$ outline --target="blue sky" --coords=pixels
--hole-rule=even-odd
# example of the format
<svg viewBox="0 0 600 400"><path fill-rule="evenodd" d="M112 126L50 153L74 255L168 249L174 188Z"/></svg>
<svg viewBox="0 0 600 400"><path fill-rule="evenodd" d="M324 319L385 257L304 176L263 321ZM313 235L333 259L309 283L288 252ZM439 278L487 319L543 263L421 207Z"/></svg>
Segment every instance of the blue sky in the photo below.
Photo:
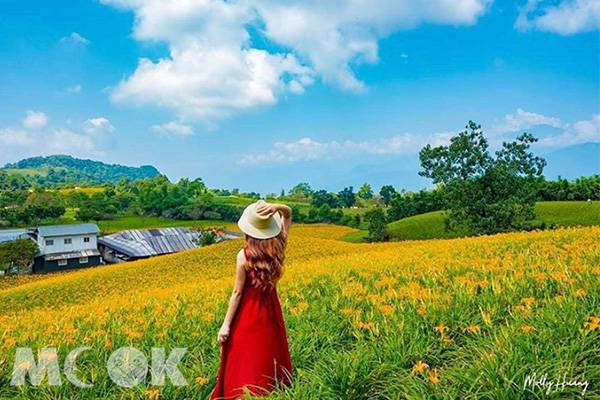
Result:
<svg viewBox="0 0 600 400"><path fill-rule="evenodd" d="M493 146L526 130L542 138L535 151L549 156L549 175L576 176L600 171L600 89L599 34L600 4L592 0L528 1L444 0L303 1L247 0L243 1L73 0L42 1L4 0L0 20L0 162L12 162L24 157L59 153L130 165L153 164L172 179L201 176L209 186L278 192L302 181L332 190L369 181L376 186L389 182L399 188L418 189L430 183L418 177L418 150L427 143L444 143L471 119L482 124Z"/></svg>

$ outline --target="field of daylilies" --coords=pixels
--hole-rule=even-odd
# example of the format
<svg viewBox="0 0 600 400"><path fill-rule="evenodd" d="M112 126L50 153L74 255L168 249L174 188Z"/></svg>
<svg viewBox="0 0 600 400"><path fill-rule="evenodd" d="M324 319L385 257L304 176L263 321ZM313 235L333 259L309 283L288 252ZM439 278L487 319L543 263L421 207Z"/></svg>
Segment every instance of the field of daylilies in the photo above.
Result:
<svg viewBox="0 0 600 400"><path fill-rule="evenodd" d="M528 375L547 376L548 380L589 381L584 398L600 398L600 227L574 228L463 239L370 244L352 244L338 240L352 229L327 225L293 226L284 276L278 289L284 311L295 370L292 387L271 394L270 399L508 399L580 398L583 387L524 387ZM207 398L214 383L220 357L216 337L232 285L235 256L242 243L235 239L224 243L160 258L53 275L11 278L0 285L0 398L43 399L147 398L162 399ZM179 366L189 385L178 387L166 382L165 386L153 386L150 381L132 388L121 388L109 379L105 363L113 350L131 345L149 356L153 347L188 348ZM61 386L27 384L17 387L10 385L13 368L27 369L29 365L14 365L16 347L57 347L60 364L77 345L91 347L78 357L76 376L93 387L77 388L64 378Z"/></svg>

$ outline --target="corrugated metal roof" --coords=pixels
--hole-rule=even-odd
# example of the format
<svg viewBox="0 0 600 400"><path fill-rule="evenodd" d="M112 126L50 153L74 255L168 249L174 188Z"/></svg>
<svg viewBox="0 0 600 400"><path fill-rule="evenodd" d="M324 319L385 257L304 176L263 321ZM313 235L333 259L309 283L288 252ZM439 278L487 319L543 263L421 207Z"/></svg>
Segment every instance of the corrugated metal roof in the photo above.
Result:
<svg viewBox="0 0 600 400"><path fill-rule="evenodd" d="M13 229L9 230L0 230L0 243L10 241L21 239L24 239L28 237L27 232L27 230L23 229Z"/></svg>
<svg viewBox="0 0 600 400"><path fill-rule="evenodd" d="M99 256L100 252L96 249L87 249L79 251L64 253L53 254L44 256L45 261L50 261L64 259L70 259L75 258L86 257Z"/></svg>
<svg viewBox="0 0 600 400"><path fill-rule="evenodd" d="M76 235L91 234L96 234L100 231L96 224L86 223L88 224L73 224L57 225L41 226L37 228L38 234L43 237L62 236Z"/></svg>
<svg viewBox="0 0 600 400"><path fill-rule="evenodd" d="M196 241L200 237L200 233L191 230L187 228L176 228L145 229L139 230L128 230L98 238L98 243L113 249L130 257L146 257L172 253L197 247Z"/></svg>

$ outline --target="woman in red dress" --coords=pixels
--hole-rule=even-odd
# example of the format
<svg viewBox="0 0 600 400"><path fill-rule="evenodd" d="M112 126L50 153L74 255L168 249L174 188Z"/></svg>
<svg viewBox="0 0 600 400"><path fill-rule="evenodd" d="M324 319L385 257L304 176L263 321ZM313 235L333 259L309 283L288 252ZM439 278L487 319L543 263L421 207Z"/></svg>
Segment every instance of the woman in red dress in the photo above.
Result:
<svg viewBox="0 0 600 400"><path fill-rule="evenodd" d="M291 209L286 205L270 204L261 200L248 206L237 224L245 235L245 247L237 254L237 262L235 284L223 324L218 333L218 341L222 344L220 365L216 385L211 394L211 399L236 399L242 397L246 392L256 395L265 395L279 386L290 384L292 369L285 326L279 301L276 290L276 284L282 273L285 247L289 228L291 224Z"/></svg>

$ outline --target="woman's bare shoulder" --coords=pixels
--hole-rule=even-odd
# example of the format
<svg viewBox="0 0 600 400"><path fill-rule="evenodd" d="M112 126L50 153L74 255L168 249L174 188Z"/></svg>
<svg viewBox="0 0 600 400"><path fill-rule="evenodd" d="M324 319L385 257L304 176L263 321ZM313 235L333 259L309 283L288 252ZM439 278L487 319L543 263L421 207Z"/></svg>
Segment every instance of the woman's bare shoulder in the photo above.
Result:
<svg viewBox="0 0 600 400"><path fill-rule="evenodd" d="M244 248L243 248L238 251L236 259L238 265L243 265L247 262L245 253Z"/></svg>

